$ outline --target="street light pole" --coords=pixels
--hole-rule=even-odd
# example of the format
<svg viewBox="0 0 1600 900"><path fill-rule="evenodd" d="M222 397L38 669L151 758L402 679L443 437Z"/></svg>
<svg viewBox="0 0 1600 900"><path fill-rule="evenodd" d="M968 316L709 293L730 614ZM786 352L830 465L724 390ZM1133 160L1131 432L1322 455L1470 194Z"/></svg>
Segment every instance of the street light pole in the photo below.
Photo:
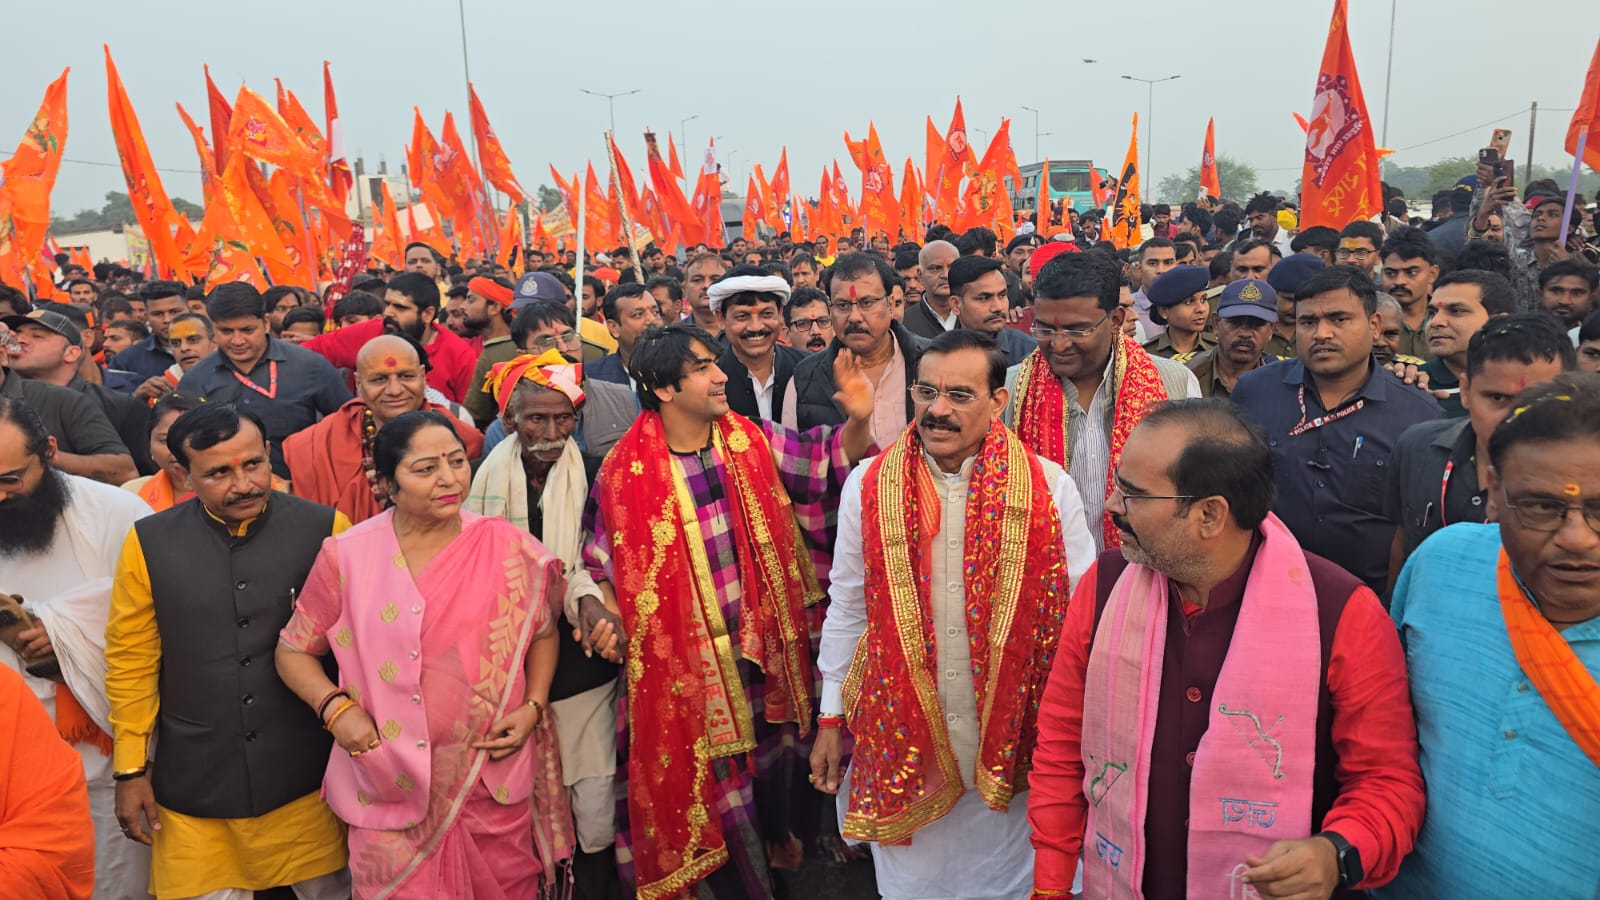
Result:
<svg viewBox="0 0 1600 900"><path fill-rule="evenodd" d="M1040 155L1039 139L1041 135L1039 130L1040 124L1040 113L1038 109L1023 104L1022 108L1033 113L1035 121L1034 133L1035 141L1035 145L1034 162L1038 162L1042 159Z"/></svg>
<svg viewBox="0 0 1600 900"><path fill-rule="evenodd" d="M1391 0L1391 17L1388 50L1382 128L1380 142L1384 147L1388 146L1387 132L1389 115L1390 97L1390 90L1392 83L1392 70L1395 32L1397 0Z"/></svg>
<svg viewBox="0 0 1600 900"><path fill-rule="evenodd" d="M628 96L639 93L641 89L636 89L624 92L612 93L602 93L580 88L580 92L594 96L606 98L608 101L608 105L610 121L610 131L613 136L615 132L614 109L614 102L616 98L621 97Z"/></svg>
<svg viewBox="0 0 1600 900"><path fill-rule="evenodd" d="M1155 79L1140 78L1128 75L1121 75L1123 79L1145 83L1147 87L1147 104L1145 165L1140 178L1141 184L1154 185L1151 167L1153 124L1153 88L1155 84L1177 79L1182 76L1176 74L1167 77Z"/></svg>
<svg viewBox="0 0 1600 900"><path fill-rule="evenodd" d="M687 122L699 118L699 114L695 114L681 120L680 125L680 131L679 138L683 146L684 153L688 151L688 146L686 132L686 128Z"/></svg>

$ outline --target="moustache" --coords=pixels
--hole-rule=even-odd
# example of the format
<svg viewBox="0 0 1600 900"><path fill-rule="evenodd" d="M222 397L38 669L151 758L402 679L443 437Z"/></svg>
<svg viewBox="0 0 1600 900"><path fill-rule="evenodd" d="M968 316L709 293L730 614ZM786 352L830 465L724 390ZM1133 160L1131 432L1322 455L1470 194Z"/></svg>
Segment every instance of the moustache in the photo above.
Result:
<svg viewBox="0 0 1600 900"><path fill-rule="evenodd" d="M261 490L257 490L241 494L234 494L225 498L224 505L240 505L265 498L266 492Z"/></svg>
<svg viewBox="0 0 1600 900"><path fill-rule="evenodd" d="M919 422L919 426L923 428L946 428L952 430L959 430L959 425L955 420L949 417L941 416L925 415Z"/></svg>
<svg viewBox="0 0 1600 900"><path fill-rule="evenodd" d="M1238 340L1229 345L1231 349L1242 350L1254 350L1256 346L1254 342L1249 340Z"/></svg>
<svg viewBox="0 0 1600 900"><path fill-rule="evenodd" d="M854 334L871 335L871 331L866 326L862 325L848 324L845 329L845 334Z"/></svg>
<svg viewBox="0 0 1600 900"><path fill-rule="evenodd" d="M763 329L761 330L745 332L738 337L743 340L763 340L772 336L774 332L770 329Z"/></svg>
<svg viewBox="0 0 1600 900"><path fill-rule="evenodd" d="M566 440L553 440L551 441L536 441L529 444L525 444L524 448L526 452L535 453L546 452L565 448Z"/></svg>
<svg viewBox="0 0 1600 900"><path fill-rule="evenodd" d="M818 336L813 336L808 340L806 345L809 349L820 350L826 346L826 341Z"/></svg>
<svg viewBox="0 0 1600 900"><path fill-rule="evenodd" d="M1111 513L1110 516L1113 522L1116 527L1132 536L1137 544L1137 535L1130 523L1125 517L1116 513Z"/></svg>

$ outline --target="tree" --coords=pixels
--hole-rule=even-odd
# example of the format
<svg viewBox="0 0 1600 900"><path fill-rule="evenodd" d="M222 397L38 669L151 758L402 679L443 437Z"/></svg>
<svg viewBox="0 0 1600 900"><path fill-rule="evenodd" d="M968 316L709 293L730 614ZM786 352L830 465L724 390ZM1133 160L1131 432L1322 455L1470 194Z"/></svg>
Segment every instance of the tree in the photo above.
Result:
<svg viewBox="0 0 1600 900"><path fill-rule="evenodd" d="M106 202L100 210L82 209L70 219L52 218L52 230L61 233L73 233L111 229L119 229L124 225L137 221L130 198L127 193L112 191L105 195ZM193 221L198 222L205 212L202 208L181 198L173 197L172 202L177 211L186 215Z"/></svg>
<svg viewBox="0 0 1600 900"><path fill-rule="evenodd" d="M537 205L540 210L547 212L554 210L562 203L562 196L559 191L547 185L541 184L536 189Z"/></svg>
<svg viewBox="0 0 1600 900"><path fill-rule="evenodd" d="M1218 176L1224 197L1242 202L1257 192L1258 179L1255 167L1224 154L1219 154L1217 158ZM1161 179L1156 189L1155 197L1147 199L1173 203L1191 202L1198 196L1200 171L1197 164L1181 175L1173 174Z"/></svg>

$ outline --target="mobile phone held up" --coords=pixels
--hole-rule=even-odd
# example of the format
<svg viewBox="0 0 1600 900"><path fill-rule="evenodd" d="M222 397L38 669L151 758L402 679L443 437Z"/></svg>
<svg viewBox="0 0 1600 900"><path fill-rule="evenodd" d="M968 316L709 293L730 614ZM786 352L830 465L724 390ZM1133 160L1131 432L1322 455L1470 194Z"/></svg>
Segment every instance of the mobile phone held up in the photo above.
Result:
<svg viewBox="0 0 1600 900"><path fill-rule="evenodd" d="M1499 150L1494 147L1486 147L1479 150L1479 164L1491 166L1496 179L1505 178L1510 184L1514 176L1514 167L1511 161L1503 159Z"/></svg>

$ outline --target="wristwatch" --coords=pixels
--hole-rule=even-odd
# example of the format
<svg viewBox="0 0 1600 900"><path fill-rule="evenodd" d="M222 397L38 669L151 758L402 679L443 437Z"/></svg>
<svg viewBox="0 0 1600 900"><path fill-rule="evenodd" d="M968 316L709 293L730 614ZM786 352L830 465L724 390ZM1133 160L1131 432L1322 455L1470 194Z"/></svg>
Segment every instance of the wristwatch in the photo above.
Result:
<svg viewBox="0 0 1600 900"><path fill-rule="evenodd" d="M1364 871L1359 852L1350 842L1336 832L1324 830L1313 836L1324 838L1334 845L1336 851L1339 876L1339 887L1354 887L1364 879Z"/></svg>

